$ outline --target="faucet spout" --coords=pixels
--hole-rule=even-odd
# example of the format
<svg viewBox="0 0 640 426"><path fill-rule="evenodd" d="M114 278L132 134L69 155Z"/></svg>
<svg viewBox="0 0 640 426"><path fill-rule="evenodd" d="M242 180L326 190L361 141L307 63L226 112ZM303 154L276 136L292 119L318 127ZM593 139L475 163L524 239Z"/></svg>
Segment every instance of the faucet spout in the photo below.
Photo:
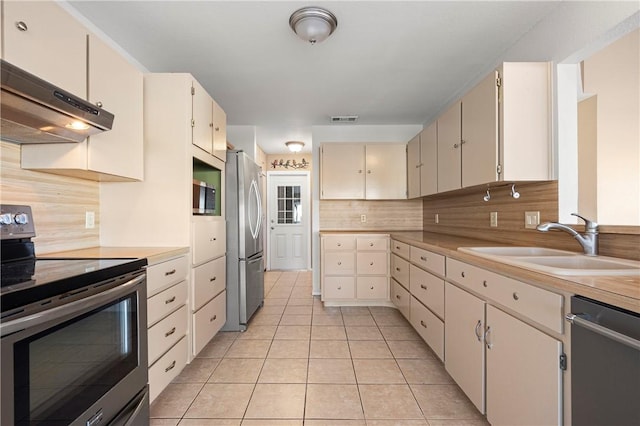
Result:
<svg viewBox="0 0 640 426"><path fill-rule="evenodd" d="M582 246L584 254L588 256L596 256L598 253L598 224L592 221L586 219L574 213L573 215L577 216L584 220L586 224L585 227L585 233L581 234L570 227L556 222L549 222L541 224L536 228L538 231L545 232L552 230L558 230L566 232L573 236L579 243Z"/></svg>

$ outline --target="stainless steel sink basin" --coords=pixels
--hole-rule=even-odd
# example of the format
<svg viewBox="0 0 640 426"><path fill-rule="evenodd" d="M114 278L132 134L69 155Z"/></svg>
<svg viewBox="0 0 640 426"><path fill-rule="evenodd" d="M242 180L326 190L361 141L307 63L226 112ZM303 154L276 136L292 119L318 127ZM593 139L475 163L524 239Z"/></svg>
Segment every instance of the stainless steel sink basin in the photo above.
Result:
<svg viewBox="0 0 640 426"><path fill-rule="evenodd" d="M593 276L631 276L640 275L640 262L606 257L594 257L581 255L573 252L537 247L460 247L459 251L494 260L500 262L539 272L549 273L554 275Z"/></svg>
<svg viewBox="0 0 640 426"><path fill-rule="evenodd" d="M508 246L504 247L462 247L457 250L485 257L506 256L516 256L520 257L527 256L568 256L579 255L576 253L567 251L538 247L519 247Z"/></svg>

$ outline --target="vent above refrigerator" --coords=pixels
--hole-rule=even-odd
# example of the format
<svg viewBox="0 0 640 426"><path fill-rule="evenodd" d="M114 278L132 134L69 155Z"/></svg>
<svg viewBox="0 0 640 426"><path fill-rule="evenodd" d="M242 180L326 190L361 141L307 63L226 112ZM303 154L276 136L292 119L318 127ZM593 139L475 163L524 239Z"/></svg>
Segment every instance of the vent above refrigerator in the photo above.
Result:
<svg viewBox="0 0 640 426"><path fill-rule="evenodd" d="M353 123L357 121L359 116L355 115L350 115L346 116L331 116L329 120L333 123Z"/></svg>

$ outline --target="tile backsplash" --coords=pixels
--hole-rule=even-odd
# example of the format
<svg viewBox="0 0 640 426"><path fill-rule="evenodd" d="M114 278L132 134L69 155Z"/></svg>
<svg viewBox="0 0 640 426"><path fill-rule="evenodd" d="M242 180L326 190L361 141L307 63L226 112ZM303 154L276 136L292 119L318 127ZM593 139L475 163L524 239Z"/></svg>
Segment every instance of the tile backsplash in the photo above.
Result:
<svg viewBox="0 0 640 426"><path fill-rule="evenodd" d="M4 204L30 205L32 209L37 237L34 240L37 254L99 246L99 186L98 182L21 169L20 164L20 145L2 141L0 145L0 201ZM85 230L85 215L86 211L93 211L95 215L95 228Z"/></svg>

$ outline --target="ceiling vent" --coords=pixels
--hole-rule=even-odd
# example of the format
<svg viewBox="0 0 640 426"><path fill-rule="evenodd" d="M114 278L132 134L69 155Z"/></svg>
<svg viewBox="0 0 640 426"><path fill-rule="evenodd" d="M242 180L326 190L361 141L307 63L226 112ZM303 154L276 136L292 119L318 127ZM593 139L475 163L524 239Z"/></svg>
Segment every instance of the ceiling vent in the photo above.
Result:
<svg viewBox="0 0 640 426"><path fill-rule="evenodd" d="M351 115L349 116L331 116L330 121L333 123L353 123L357 121L359 116L355 115Z"/></svg>

